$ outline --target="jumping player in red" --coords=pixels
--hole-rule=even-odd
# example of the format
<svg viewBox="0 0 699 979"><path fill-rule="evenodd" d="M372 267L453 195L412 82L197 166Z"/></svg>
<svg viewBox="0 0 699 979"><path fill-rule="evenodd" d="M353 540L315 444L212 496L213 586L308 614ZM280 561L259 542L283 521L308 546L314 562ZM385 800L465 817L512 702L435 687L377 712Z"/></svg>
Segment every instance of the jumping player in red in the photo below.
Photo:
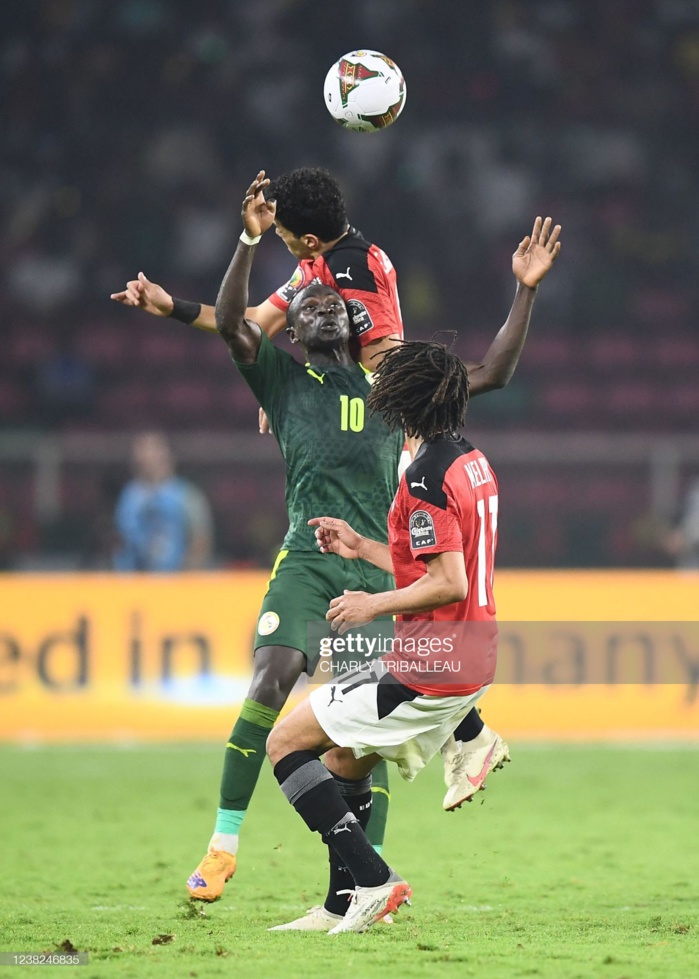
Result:
<svg viewBox="0 0 699 979"><path fill-rule="evenodd" d="M403 429L417 448L413 462L403 475L388 518L388 545L363 538L344 521L324 516L312 519L321 551L352 559L363 559L395 574L396 590L374 594L348 591L332 600L326 617L338 633L367 624L379 616L397 615L396 637L402 641L386 656L317 688L269 734L267 750L282 790L307 824L339 856L343 871L334 870L336 881L353 896L344 917L315 908L316 929L335 933L363 931L408 900L412 890L371 847L363 826L371 789L371 770L382 758L396 763L405 779L412 780L472 708L494 678L497 634L492 586L497 530L497 481L484 455L458 434L465 420L468 397L468 374L461 361L442 344L414 342L401 344L383 358L367 404L382 415L389 427ZM436 643L428 660L407 648L406 638L415 637ZM446 677L444 655L434 655L455 632L459 637ZM317 758L325 751L325 767Z"/></svg>

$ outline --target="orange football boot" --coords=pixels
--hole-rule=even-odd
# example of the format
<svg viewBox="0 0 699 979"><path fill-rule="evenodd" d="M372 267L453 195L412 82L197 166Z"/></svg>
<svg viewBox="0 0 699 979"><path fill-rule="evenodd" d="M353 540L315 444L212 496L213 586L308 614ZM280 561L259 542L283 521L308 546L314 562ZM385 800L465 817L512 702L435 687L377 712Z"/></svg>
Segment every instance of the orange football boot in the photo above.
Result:
<svg viewBox="0 0 699 979"><path fill-rule="evenodd" d="M207 853L187 882L187 889L191 898L208 902L217 901L222 895L225 883L232 877L236 869L236 856L222 850L210 849Z"/></svg>

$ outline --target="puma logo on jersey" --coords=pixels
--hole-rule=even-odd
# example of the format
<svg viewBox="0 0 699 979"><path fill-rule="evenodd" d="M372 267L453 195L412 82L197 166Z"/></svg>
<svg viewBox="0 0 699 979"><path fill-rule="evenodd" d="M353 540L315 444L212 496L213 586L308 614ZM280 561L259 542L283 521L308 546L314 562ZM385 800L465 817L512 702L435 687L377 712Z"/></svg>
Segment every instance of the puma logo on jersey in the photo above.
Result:
<svg viewBox="0 0 699 979"><path fill-rule="evenodd" d="M426 491L427 489L425 482L426 477L422 477L421 481L417 482L411 482L410 487L413 488L419 487Z"/></svg>
<svg viewBox="0 0 699 979"><path fill-rule="evenodd" d="M349 280L349 281L353 281L352 277L350 274L350 270L351 266L347 268L346 273L336 273L335 278L337 281L341 278L345 278Z"/></svg>
<svg viewBox="0 0 699 979"><path fill-rule="evenodd" d="M250 754L257 753L255 749L248 749L242 748L228 741L226 747L236 750L243 754L246 759Z"/></svg>
<svg viewBox="0 0 699 979"><path fill-rule="evenodd" d="M340 703L344 702L342 700L336 697L336 692L337 686L333 685L330 690L331 696L328 706L335 702Z"/></svg>

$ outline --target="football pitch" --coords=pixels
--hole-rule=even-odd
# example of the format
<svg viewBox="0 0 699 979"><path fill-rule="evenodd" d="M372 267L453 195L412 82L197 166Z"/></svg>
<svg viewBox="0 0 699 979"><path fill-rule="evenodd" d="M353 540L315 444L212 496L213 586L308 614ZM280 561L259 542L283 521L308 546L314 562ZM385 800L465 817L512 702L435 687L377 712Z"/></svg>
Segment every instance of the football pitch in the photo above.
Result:
<svg viewBox="0 0 699 979"><path fill-rule="evenodd" d="M451 815L441 812L441 765L437 760L409 787L395 777L385 856L414 887L413 907L402 909L394 926L377 925L366 935L268 934L267 927L292 919L323 898L326 860L319 838L310 834L283 798L266 765L243 830L239 869L220 903L202 906L185 901L184 881L202 856L212 828L222 753L221 745L123 749L90 747L35 749L0 747L2 883L0 901L0 950L45 953L63 946L89 952L89 965L53 967L50 974L81 979L117 977L334 977L338 978L471 976L487 979L522 977L638 979L645 977L688 979L699 975L699 752L698 748L542 747L513 745L513 763L490 777L488 787L472 804ZM9 965L0 975L26 974L28 969Z"/></svg>

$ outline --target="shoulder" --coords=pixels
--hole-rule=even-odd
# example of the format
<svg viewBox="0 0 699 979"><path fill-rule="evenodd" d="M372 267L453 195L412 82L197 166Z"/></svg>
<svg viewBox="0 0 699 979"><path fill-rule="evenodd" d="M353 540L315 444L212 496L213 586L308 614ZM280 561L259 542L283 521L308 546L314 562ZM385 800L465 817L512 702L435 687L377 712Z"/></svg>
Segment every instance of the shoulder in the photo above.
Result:
<svg viewBox="0 0 699 979"><path fill-rule="evenodd" d="M378 292L378 286L376 280L376 264L371 253L372 245L353 227L348 234L322 256L323 263L331 275L337 288L342 292L348 289L352 294L356 291L367 292Z"/></svg>
<svg viewBox="0 0 699 979"><path fill-rule="evenodd" d="M189 491L190 483L180 476L174 476L158 487L158 494L163 500L167 500L179 502L187 497Z"/></svg>
<svg viewBox="0 0 699 979"><path fill-rule="evenodd" d="M456 441L443 439L423 444L404 475L407 493L411 496L441 509L446 509L449 497L445 483L447 475L456 461L474 451L473 446L463 438Z"/></svg>
<svg viewBox="0 0 699 979"><path fill-rule="evenodd" d="M312 280L314 274L311 260L303 259L299 263L292 275L286 283L276 290L273 296L279 299L283 308L287 308L298 291Z"/></svg>
<svg viewBox="0 0 699 979"><path fill-rule="evenodd" d="M136 500L142 494L142 485L136 480L133 479L127 482L120 492L118 500L119 504L130 503Z"/></svg>
<svg viewBox="0 0 699 979"><path fill-rule="evenodd" d="M263 331L260 331L260 343L255 361L248 363L243 363L233 359L236 366L242 373L256 369L269 369L274 365L281 365L288 367L298 363L293 356L272 342Z"/></svg>

